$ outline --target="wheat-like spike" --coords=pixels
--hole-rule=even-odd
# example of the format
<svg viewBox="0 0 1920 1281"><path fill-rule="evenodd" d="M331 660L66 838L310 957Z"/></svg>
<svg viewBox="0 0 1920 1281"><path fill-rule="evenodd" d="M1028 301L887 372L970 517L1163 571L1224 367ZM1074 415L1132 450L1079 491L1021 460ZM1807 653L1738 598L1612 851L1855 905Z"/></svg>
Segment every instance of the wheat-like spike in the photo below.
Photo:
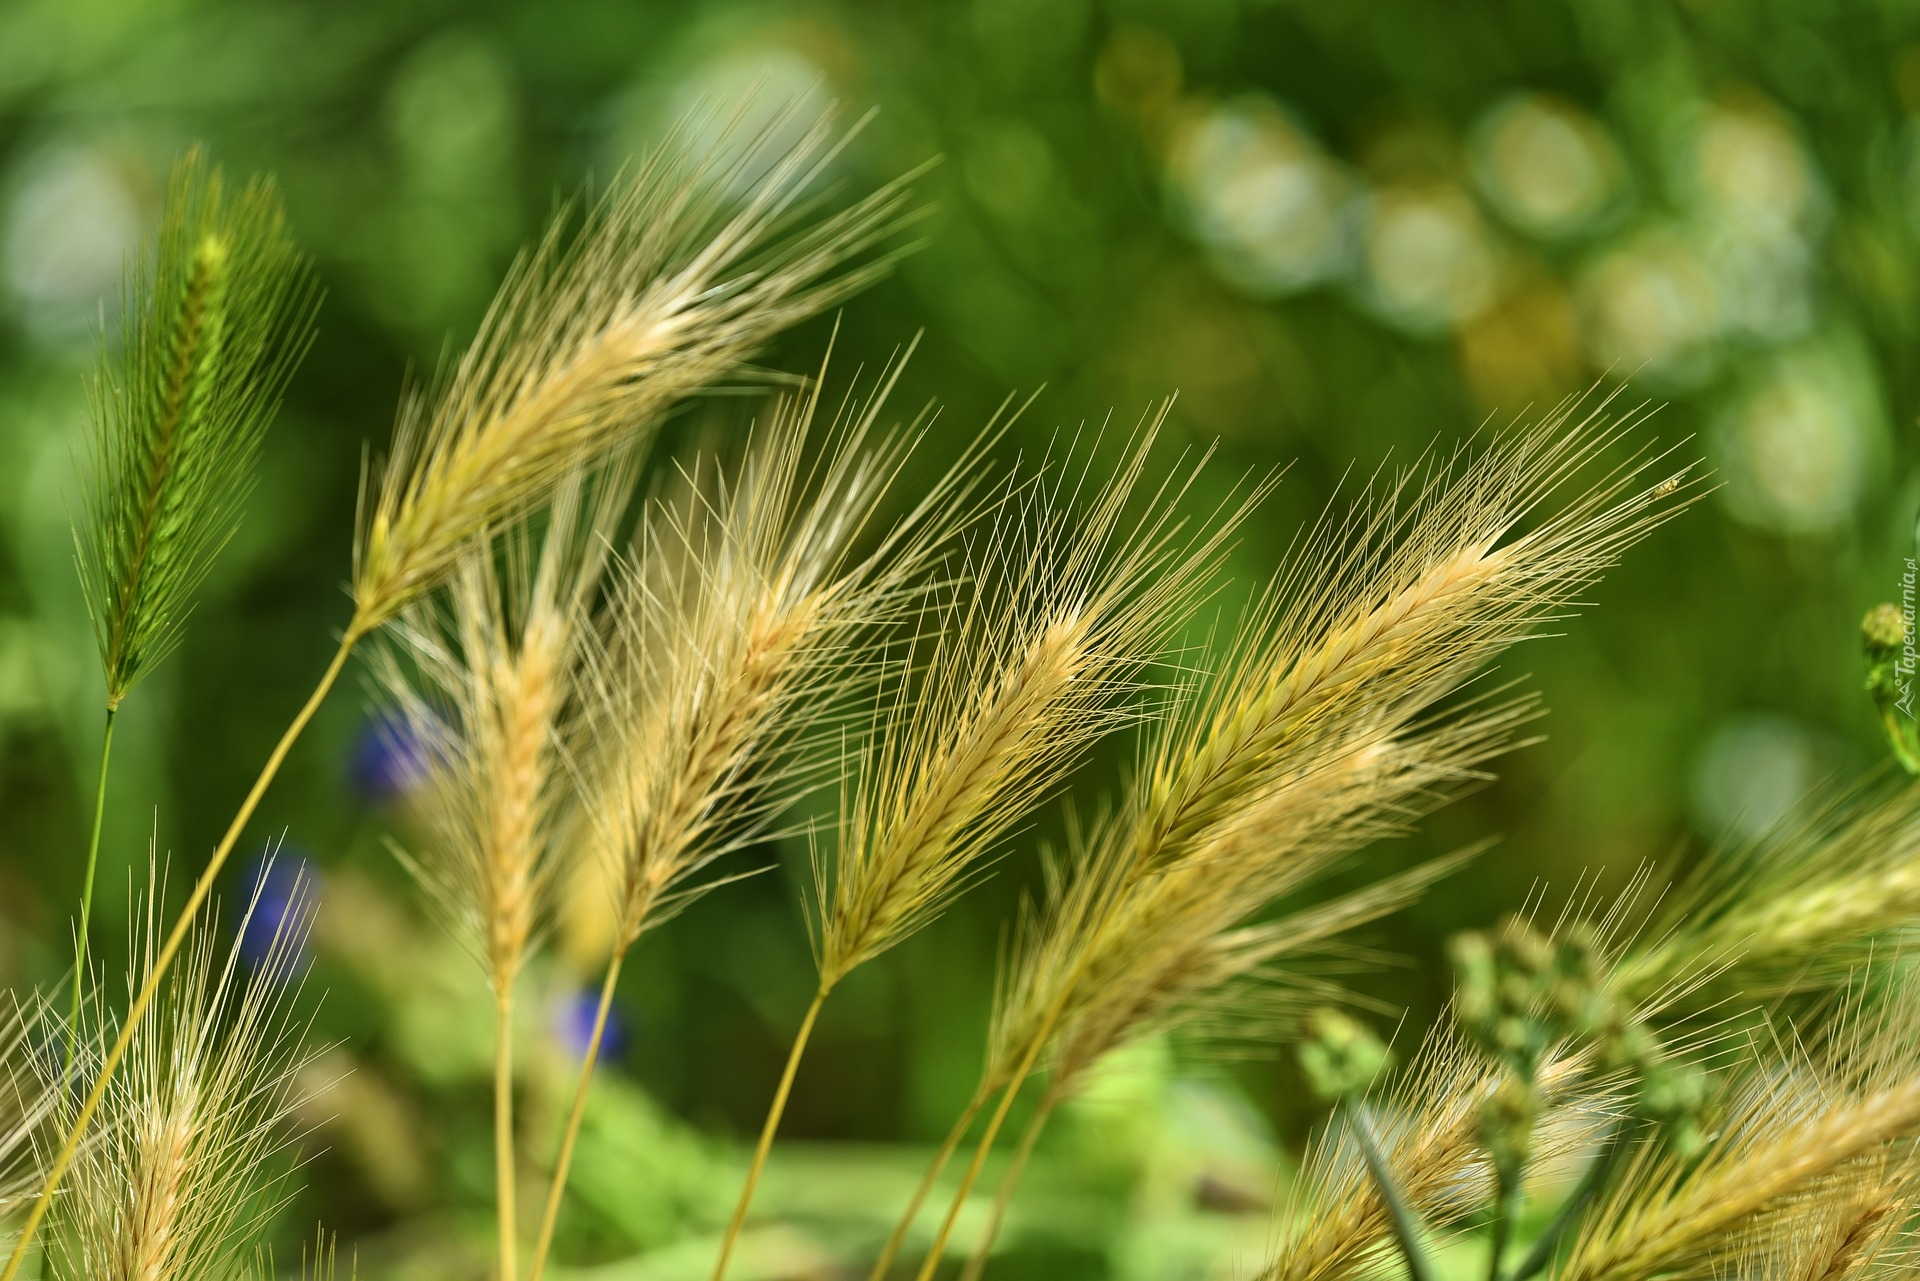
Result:
<svg viewBox="0 0 1920 1281"><path fill-rule="evenodd" d="M57 1084L63 1067L53 1062L68 1034L66 1025L50 1003L9 997L0 1019L0 1215L13 1213L35 1191L43 1174L43 1159L48 1123L55 1119L62 1094Z"/></svg>
<svg viewBox="0 0 1920 1281"><path fill-rule="evenodd" d="M195 148L176 164L170 176L157 251L130 264L123 289L120 351L116 359L103 344L93 398L95 474L76 539L81 579L100 648L109 711L178 643L196 590L235 531L252 484L260 444L291 374L310 343L318 297L310 271L293 244L276 189L268 179L253 178L237 194Z"/></svg>
<svg viewBox="0 0 1920 1281"><path fill-rule="evenodd" d="M583 771L583 833L616 884L614 944L590 1042L563 1137L530 1275L539 1281L552 1239L591 1070L624 957L642 931L664 921L701 889L688 882L717 858L767 835L780 814L835 761L828 739L853 690L871 678L863 653L872 634L908 618L928 589L937 549L973 519L969 506L977 455L971 449L922 501L864 548L875 514L913 439L897 434L870 441L902 364L896 361L863 402L850 392L828 431L824 461L802 469L818 410L821 381L806 396L782 401L735 481L689 475L684 501L651 503L614 589L586 725L593 746Z"/></svg>
<svg viewBox="0 0 1920 1281"><path fill-rule="evenodd" d="M1391 712L1424 707L1470 678L1493 656L1556 618L1631 545L1680 510L1668 499L1691 469L1636 491L1635 484L1658 459L1636 454L1528 530L1522 525L1640 419L1608 419L1605 404L1583 415L1571 401L1539 423L1516 430L1476 455L1465 445L1449 459L1429 459L1424 479L1412 472L1375 482L1343 518L1324 518L1288 563L1229 653L1211 697L1199 699L1152 758L1137 788L1144 795L1136 858L1144 867L1179 858L1277 776L1294 773L1325 743L1342 753L1355 705Z"/></svg>
<svg viewBox="0 0 1920 1281"><path fill-rule="evenodd" d="M1669 898L1661 917L1642 934L1646 941L1624 959L1617 981L1623 990L1638 997L1692 975L1715 974L1704 990L1711 994L1733 989L1747 996L1772 997L1845 983L1876 950L1898 945L1920 921L1920 785L1907 784L1895 790L1808 806L1763 840L1703 861Z"/></svg>
<svg viewBox="0 0 1920 1281"><path fill-rule="evenodd" d="M389 658L381 667L387 686L433 766L423 805L432 830L425 860L407 860L472 943L493 990L495 1006L495 1148L500 1267L508 1276L517 1268L516 1133L513 1115L513 1012L515 983L541 921L546 893L573 814L573 774L563 753L580 719L591 610L614 534L631 494L633 471L629 454L598 475L575 474L562 483L539 539L525 524L501 540L479 536L455 568L449 617L440 618L416 606L402 632L412 668Z"/></svg>
<svg viewBox="0 0 1920 1281"><path fill-rule="evenodd" d="M593 839L611 863L620 890L617 935L621 949L684 902L677 892L716 857L766 837L770 824L816 777L819 753L801 749L837 716L850 686L864 677L858 642L911 605L969 483L958 470L872 549L853 554L901 461L906 442L899 436L868 445L898 367L864 403L849 400L831 430L828 461L811 474L802 467L820 394L783 401L736 481L691 476L683 504L652 503L616 580L591 732L597 741L586 806Z"/></svg>
<svg viewBox="0 0 1920 1281"><path fill-rule="evenodd" d="M817 862L818 960L823 991L936 916L993 847L1073 766L1090 743L1147 711L1136 695L1147 664L1160 658L1195 603L1232 530L1266 486L1219 519L1191 535L1173 514L1173 502L1195 473L1166 483L1134 526L1123 523L1167 408L1145 420L1119 469L1080 510L1075 496L1091 481L1084 464L1075 476L1071 457L1044 486L1013 482L992 527L968 559L968 598L951 606L918 690L903 688L859 764L850 801L843 809L833 860Z"/></svg>
<svg viewBox="0 0 1920 1281"><path fill-rule="evenodd" d="M1846 1018L1818 1060L1803 1051L1751 1052L1751 1066L1729 1085L1715 1139L1698 1162L1683 1162L1653 1147L1641 1150L1594 1213L1559 1274L1561 1281L1632 1281L1652 1275L1683 1277L1716 1273L1728 1260L1804 1229L1811 1198L1838 1194L1843 1200L1874 1186L1882 1158L1902 1159L1897 1145L1920 1134L1920 1076L1913 1069L1916 1041L1911 1011L1897 1010L1888 1022L1862 1033Z"/></svg>
<svg viewBox="0 0 1920 1281"><path fill-rule="evenodd" d="M593 652L590 614L634 477L630 462L620 460L600 474L577 473L564 482L541 528L526 521L502 538L480 537L467 548L454 572L448 609L415 606L404 615L391 649L377 666L380 681L431 766L420 804L430 836L407 860L463 937L471 942L496 993L510 991L543 918L545 892L556 866L574 796L571 757L588 681L582 665Z"/></svg>
<svg viewBox="0 0 1920 1281"><path fill-rule="evenodd" d="M1902 1232L1920 1205L1913 1155L1880 1150L1815 1189L1738 1251L1731 1271L1740 1277L1778 1278L1782 1281L1844 1281L1848 1278L1909 1274L1913 1263Z"/></svg>
<svg viewBox="0 0 1920 1281"><path fill-rule="evenodd" d="M798 1034L712 1279L721 1281L814 1018L830 991L853 969L893 947L934 918L980 869L990 851L1102 735L1154 711L1139 697L1147 665L1165 658L1237 525L1271 487L1270 479L1190 533L1174 507L1198 470L1172 473L1130 524L1127 512L1170 404L1142 422L1111 478L1093 479L1091 454L1075 469L1073 447L1051 476L1044 464L1034 482L1011 481L992 526L969 555L964 573L968 591L948 607L917 691L900 675L897 695L856 766L830 860L815 857L817 994ZM896 1231L875 1271L884 1271L901 1237ZM915 1196L914 1209L930 1187L931 1172Z"/></svg>
<svg viewBox="0 0 1920 1281"><path fill-rule="evenodd" d="M566 213L510 274L470 348L449 372L437 397L407 400L356 550L354 626L364 631L389 618L446 574L465 543L482 529L506 523L550 493L562 477L644 437L672 404L728 374L776 332L864 287L886 263L844 266L902 225L910 201L904 182L890 183L835 214L795 229L793 216L816 179L845 143L823 117L781 150L792 110L778 116L726 161L693 150L689 124L612 194L586 212L583 226L569 235Z"/></svg>
<svg viewBox="0 0 1920 1281"><path fill-rule="evenodd" d="M158 1010L136 1031L128 1071L109 1090L101 1128L75 1164L72 1182L51 1215L53 1253L66 1273L118 1281L212 1281L239 1273L287 1188L266 1167L292 1140L283 1126L300 1101L294 1078L311 1054L291 1013L299 985L289 985L308 914L299 890L267 956L251 975L243 972L237 942L223 954L216 946L210 919L201 918L185 965L171 972ZM136 927L134 985L152 961L163 921L154 908L163 891L157 873Z"/></svg>
<svg viewBox="0 0 1920 1281"><path fill-rule="evenodd" d="M1524 702L1425 726L1420 717L1569 602L1623 549L1672 513L1656 501L1671 485L1631 490L1642 461L1620 467L1528 532L1515 527L1621 430L1596 414L1577 421L1565 410L1470 459L1441 466L1407 499L1405 478L1340 519L1324 519L1231 647L1222 675L1194 691L1150 746L1139 781L1074 875L1055 882L1050 919L1028 936L1006 989L991 1072L1013 1075L1037 1036L1072 1037L1080 1019L1108 1028L1060 1063L1082 1071L1126 1025L1157 1026L1174 1000L1199 995L1191 980L1218 963L1220 942L1267 902L1302 890L1359 844L1396 830L1478 777L1485 760L1512 744L1512 728L1531 713Z"/></svg>
<svg viewBox="0 0 1920 1281"><path fill-rule="evenodd" d="M1383 1155L1405 1197L1436 1230L1458 1222L1484 1204L1493 1187L1493 1173L1479 1146L1482 1105L1496 1084L1496 1072L1444 1022L1429 1033L1410 1070L1376 1103ZM1304 1160L1302 1177L1277 1210L1283 1240L1260 1275L1261 1281L1343 1281L1367 1270L1390 1241L1389 1211L1353 1142L1336 1128L1317 1138ZM1612 1122L1618 1102L1579 1056L1559 1055L1544 1064L1539 1081L1543 1120L1535 1151L1543 1159L1588 1147Z"/></svg>

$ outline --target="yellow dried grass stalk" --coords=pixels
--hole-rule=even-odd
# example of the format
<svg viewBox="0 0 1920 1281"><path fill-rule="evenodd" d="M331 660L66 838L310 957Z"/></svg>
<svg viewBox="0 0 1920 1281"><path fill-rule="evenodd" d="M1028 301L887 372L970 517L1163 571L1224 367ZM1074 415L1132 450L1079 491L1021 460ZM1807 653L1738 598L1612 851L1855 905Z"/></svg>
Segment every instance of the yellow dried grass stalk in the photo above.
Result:
<svg viewBox="0 0 1920 1281"><path fill-rule="evenodd" d="M782 112L727 160L691 153L691 126L663 147L570 233L566 215L510 274L474 341L435 396L406 401L356 550L354 627L365 630L390 617L446 574L469 539L536 503L577 468L634 445L672 404L726 376L776 332L860 289L885 263L842 269L900 225L911 201L903 182L891 183L836 214L796 229L794 211L842 146L829 120L820 118L782 149L792 113Z"/></svg>
<svg viewBox="0 0 1920 1281"><path fill-rule="evenodd" d="M1623 1174L1613 1195L1599 1205L1559 1274L1561 1281L1632 1281L1649 1276L1693 1277L1713 1274L1730 1258L1781 1229L1780 1215L1797 1227L1805 1208L1795 1200L1835 1178L1857 1187L1874 1159L1920 1131L1920 1082L1909 1061L1867 1088L1822 1086L1796 1073L1759 1072L1739 1090L1716 1139L1697 1167L1689 1168L1660 1153L1644 1150Z"/></svg>
<svg viewBox="0 0 1920 1281"><path fill-rule="evenodd" d="M133 1039L128 1072L114 1080L95 1139L82 1150L69 1190L57 1201L50 1228L55 1262L67 1274L117 1281L188 1281L238 1274L284 1192L283 1176L271 1174L271 1160L296 1138L283 1127L302 1100L295 1078L311 1054L293 1017L294 977L307 911L302 887L296 890L266 954L245 974L237 941L224 952L216 948L210 920L199 917L186 964L170 974L154 1017L142 1023ZM136 989L156 963L163 919L156 907L163 890L157 875L136 926L135 965L128 986Z"/></svg>
<svg viewBox="0 0 1920 1281"><path fill-rule="evenodd" d="M735 479L692 473L680 503L654 502L616 579L585 728L596 749L583 761L582 838L591 856L605 860L617 892L613 953L559 1157L531 1276L538 1279L547 1256L586 1089L624 956L643 931L666 920L703 889L692 880L719 857L766 838L783 812L835 762L828 743L853 689L872 677L861 655L876 631L899 621L924 593L936 550L965 518L972 453L889 529L873 529L877 511L913 437L878 433L877 424L902 366L896 363L863 402L849 395L826 432L825 461L810 470L802 463L814 440L820 390L781 403Z"/></svg>

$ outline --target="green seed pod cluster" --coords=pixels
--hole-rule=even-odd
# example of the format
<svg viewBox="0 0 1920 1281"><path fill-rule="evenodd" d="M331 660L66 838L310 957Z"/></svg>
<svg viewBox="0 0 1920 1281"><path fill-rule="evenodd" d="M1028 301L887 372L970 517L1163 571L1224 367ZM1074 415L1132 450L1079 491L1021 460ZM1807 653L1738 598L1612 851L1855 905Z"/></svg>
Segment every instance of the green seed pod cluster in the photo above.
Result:
<svg viewBox="0 0 1920 1281"><path fill-rule="evenodd" d="M1364 1090L1391 1066L1391 1051L1368 1027L1336 1008L1324 1007L1315 1011L1308 1020L1308 1036L1297 1048L1298 1059L1312 1091L1323 1100L1333 1102Z"/></svg>
<svg viewBox="0 0 1920 1281"><path fill-rule="evenodd" d="M1602 1071L1622 1074L1634 1083L1637 1112L1662 1127L1670 1144L1683 1156L1697 1151L1703 1142L1703 1111L1707 1094L1705 1077L1694 1066L1673 1058L1657 1034L1608 985L1606 959L1592 928L1580 923L1551 938L1515 917L1496 931L1458 935L1449 948L1459 976L1454 1016L1468 1039L1505 1069L1501 1083L1483 1106L1481 1139L1496 1163L1525 1163L1530 1153L1532 1127L1540 1106L1536 1081L1544 1057L1556 1045L1591 1045Z"/></svg>
<svg viewBox="0 0 1920 1281"><path fill-rule="evenodd" d="M1916 657L1910 622L1910 609L1905 612L1893 603L1882 603L1870 609L1861 622L1862 643L1869 665L1863 686L1875 704L1894 755L1909 774L1920 774L1920 721L1916 721L1915 679ZM1907 577L1909 607L1913 572L1909 569Z"/></svg>

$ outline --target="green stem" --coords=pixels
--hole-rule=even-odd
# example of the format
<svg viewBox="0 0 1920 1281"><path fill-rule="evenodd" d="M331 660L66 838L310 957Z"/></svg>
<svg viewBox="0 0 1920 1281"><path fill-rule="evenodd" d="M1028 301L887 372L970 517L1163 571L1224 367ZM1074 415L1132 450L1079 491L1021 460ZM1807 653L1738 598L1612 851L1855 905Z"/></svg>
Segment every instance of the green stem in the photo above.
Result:
<svg viewBox="0 0 1920 1281"><path fill-rule="evenodd" d="M725 1274L766 1162L806 1046L829 991L825 984L819 987L795 1037L773 1099L771 1103L738 1201L722 1242L712 1275L712 1281L724 1281Z"/></svg>
<svg viewBox="0 0 1920 1281"><path fill-rule="evenodd" d="M1037 1049L1004 1089L943 1219L917 1275L917 1281L931 1281L943 1256L946 1245L1004 1123L1019 1089L1031 1071L1031 1060L1037 1056ZM1035 1041L1036 1047L1044 1042L1044 1034Z"/></svg>
<svg viewBox="0 0 1920 1281"><path fill-rule="evenodd" d="M1355 1102L1351 1107L1354 1132L1371 1175L1388 1213L1390 1225L1397 1244L1407 1265L1410 1281L1434 1281L1431 1266L1419 1242L1417 1221L1392 1173L1390 1165L1378 1147L1369 1110L1364 1102Z"/></svg>
<svg viewBox="0 0 1920 1281"><path fill-rule="evenodd" d="M1626 1125L1624 1121L1616 1121L1609 1135L1593 1158L1575 1189L1565 1200L1554 1219L1536 1241L1529 1253L1510 1277L1508 1281L1529 1281L1551 1262L1555 1249L1602 1187L1619 1153L1625 1146Z"/></svg>
<svg viewBox="0 0 1920 1281"><path fill-rule="evenodd" d="M624 946L614 952L609 962L589 1043L581 1067L551 1182L528 1281L540 1281L549 1255L591 1081L602 1043L625 952Z"/></svg>
<svg viewBox="0 0 1920 1281"><path fill-rule="evenodd" d="M1075 989L1104 937L1104 929L1097 933L1059 989L1033 1033L1021 1059L1008 1076L1005 1087L931 1246L916 1281L930 1281L937 1269L949 1237L980 1173L1017 1094L1034 1072L1056 1025L1064 1014Z"/></svg>
<svg viewBox="0 0 1920 1281"><path fill-rule="evenodd" d="M1521 1173L1518 1163L1499 1163L1496 1173L1496 1194L1487 1277L1488 1281L1501 1281L1501 1263L1507 1251L1520 1206L1522 1183Z"/></svg>
<svg viewBox="0 0 1920 1281"><path fill-rule="evenodd" d="M500 1281L516 1281L517 1263L514 1135L512 1093L512 999L510 989L505 989L497 996L495 1018L494 1105L497 1221Z"/></svg>
<svg viewBox="0 0 1920 1281"><path fill-rule="evenodd" d="M1887 737L1896 759L1909 775L1920 775L1920 751L1916 751L1915 732L1911 727L1915 724L1910 718L1903 724L1900 713L1892 702L1881 701L1879 708Z"/></svg>
<svg viewBox="0 0 1920 1281"><path fill-rule="evenodd" d="M14 1242L0 1281L15 1281L40 1226L117 1069L220 872L287 755L340 676L353 649L366 632L357 618L345 633L335 655L310 696L279 740L200 876L136 994L114 1042L95 1077L94 1084L61 1143Z"/></svg>
<svg viewBox="0 0 1920 1281"><path fill-rule="evenodd" d="M91 911L102 830L107 781L116 710L110 706L106 712L98 771L92 828L84 877L81 905L76 931L76 957L65 1040L65 1062L62 1078L62 1097L64 1101L70 1089L80 1028L80 1016L87 962Z"/></svg>

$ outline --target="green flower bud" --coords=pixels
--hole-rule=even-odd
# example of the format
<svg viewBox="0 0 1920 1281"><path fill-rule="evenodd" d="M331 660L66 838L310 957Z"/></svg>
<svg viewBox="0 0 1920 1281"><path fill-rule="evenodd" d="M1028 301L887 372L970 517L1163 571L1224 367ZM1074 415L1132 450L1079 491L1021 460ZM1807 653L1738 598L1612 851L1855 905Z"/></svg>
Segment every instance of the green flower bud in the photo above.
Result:
<svg viewBox="0 0 1920 1281"><path fill-rule="evenodd" d="M1861 623L1863 644L1870 658L1878 660L1903 647L1906 637L1906 622L1900 610L1892 603L1881 603L1868 611Z"/></svg>
<svg viewBox="0 0 1920 1281"><path fill-rule="evenodd" d="M1314 1093L1325 1100L1334 1101L1363 1090L1390 1066L1391 1054L1387 1047L1365 1026L1336 1008L1324 1007L1315 1011L1308 1021L1309 1038L1298 1047L1298 1059Z"/></svg>

